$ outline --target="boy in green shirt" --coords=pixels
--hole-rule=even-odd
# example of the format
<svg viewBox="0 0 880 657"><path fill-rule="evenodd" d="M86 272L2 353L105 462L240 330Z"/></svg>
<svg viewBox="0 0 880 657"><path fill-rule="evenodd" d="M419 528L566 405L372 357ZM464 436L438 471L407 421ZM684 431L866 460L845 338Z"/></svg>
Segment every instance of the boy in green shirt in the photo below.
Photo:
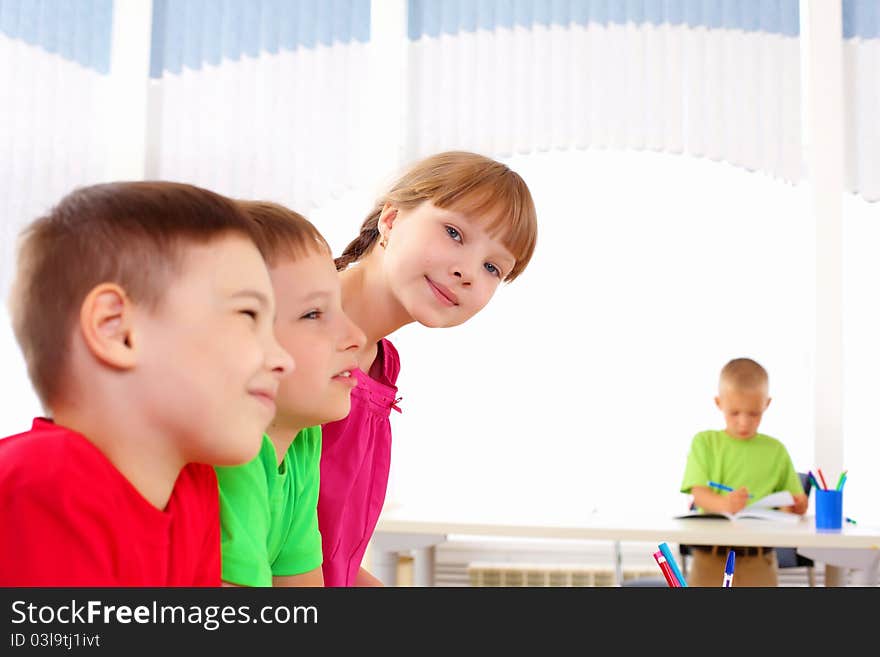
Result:
<svg viewBox="0 0 880 657"><path fill-rule="evenodd" d="M299 214L273 203L252 201L237 202L257 225L255 240L266 261L276 299L275 335L279 343L293 356L294 370L279 387L274 418L265 435L257 458L242 466L216 468L220 491L223 584L249 586L323 586L322 545L317 516L321 446L321 424L343 418L349 413L351 391L357 381L350 371L358 366L354 356L367 339L342 310L340 282L329 246L315 227Z"/></svg>
<svg viewBox="0 0 880 657"><path fill-rule="evenodd" d="M697 434L692 442L680 491L693 495L694 504L703 511L737 513L747 505L750 497L758 499L775 492L790 491L795 504L784 509L799 514L807 511L807 498L785 446L776 439L757 432L763 415L770 402L767 372L759 363L747 358L738 358L727 363L721 371L718 395L714 401L725 417L726 428L722 431L704 431ZM774 548L754 547L733 547L736 554L736 586L778 586L777 561ZM721 586L729 546L693 546L693 561L687 583L692 586ZM716 481L734 489L729 493L716 491L707 484Z"/></svg>

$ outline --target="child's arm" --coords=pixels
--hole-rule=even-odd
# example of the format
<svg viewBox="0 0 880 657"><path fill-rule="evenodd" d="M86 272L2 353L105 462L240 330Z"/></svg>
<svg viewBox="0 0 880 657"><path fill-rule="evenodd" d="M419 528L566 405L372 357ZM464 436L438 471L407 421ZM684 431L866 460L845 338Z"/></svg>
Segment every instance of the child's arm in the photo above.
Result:
<svg viewBox="0 0 880 657"><path fill-rule="evenodd" d="M284 576L273 576L273 587L323 587L324 583L322 567L320 566L310 571L296 575Z"/></svg>
<svg viewBox="0 0 880 657"><path fill-rule="evenodd" d="M362 567L361 567L356 575L355 586L362 587L381 587L385 585L382 582Z"/></svg>
<svg viewBox="0 0 880 657"><path fill-rule="evenodd" d="M748 488L742 487L727 494L720 494L706 486L695 486L691 487L691 493L694 498L694 502L696 506L710 512L735 513L743 509L747 505L748 499Z"/></svg>
<svg viewBox="0 0 880 657"><path fill-rule="evenodd" d="M801 515L802 515L806 512L808 505L808 497L804 494L793 495L794 501L794 506L783 507L784 510Z"/></svg>
<svg viewBox="0 0 880 657"><path fill-rule="evenodd" d="M272 576L272 587L323 587L324 583L322 567L320 566L315 569L305 573L287 576ZM225 581L221 582L223 587L240 587L241 585Z"/></svg>

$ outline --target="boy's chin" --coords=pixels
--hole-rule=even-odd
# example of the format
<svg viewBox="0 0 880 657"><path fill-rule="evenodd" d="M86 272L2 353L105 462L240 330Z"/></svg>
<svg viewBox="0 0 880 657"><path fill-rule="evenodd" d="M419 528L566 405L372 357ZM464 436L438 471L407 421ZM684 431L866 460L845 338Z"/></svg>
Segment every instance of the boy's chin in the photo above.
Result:
<svg viewBox="0 0 880 657"><path fill-rule="evenodd" d="M253 434L255 438L247 443L241 443L240 436L236 436L239 441L228 440L225 444L228 448L214 453L207 457L199 461L215 465L229 467L237 466L249 462L255 458L262 447L263 433L261 430L259 434Z"/></svg>
<svg viewBox="0 0 880 657"><path fill-rule="evenodd" d="M331 411L329 410L323 414L323 419L317 422L314 422L308 426L315 426L319 424L324 424L344 419L349 415L351 409L350 398L343 404L341 404L336 408Z"/></svg>

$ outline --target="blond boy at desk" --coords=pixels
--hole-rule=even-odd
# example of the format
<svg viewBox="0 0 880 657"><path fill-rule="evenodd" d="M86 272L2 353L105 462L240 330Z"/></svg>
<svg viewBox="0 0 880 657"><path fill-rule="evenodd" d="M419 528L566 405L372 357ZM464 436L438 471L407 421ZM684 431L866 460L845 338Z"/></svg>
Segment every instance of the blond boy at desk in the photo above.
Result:
<svg viewBox="0 0 880 657"><path fill-rule="evenodd" d="M775 492L790 491L794 499L794 505L784 509L799 514L806 513L807 498L786 448L779 440L757 432L763 415L770 402L768 373L759 363L747 358L737 358L727 363L722 369L715 403L724 416L726 425L724 431L709 430L696 434L691 444L680 492L692 494L695 506L707 512L737 513L746 506L750 497L758 499ZM776 553L772 547L693 546L693 561L687 583L692 586L721 586L728 550L733 549L736 555L736 586L773 587L778 586L778 569ZM718 492L708 485L709 481L718 482L734 489L730 492Z"/></svg>

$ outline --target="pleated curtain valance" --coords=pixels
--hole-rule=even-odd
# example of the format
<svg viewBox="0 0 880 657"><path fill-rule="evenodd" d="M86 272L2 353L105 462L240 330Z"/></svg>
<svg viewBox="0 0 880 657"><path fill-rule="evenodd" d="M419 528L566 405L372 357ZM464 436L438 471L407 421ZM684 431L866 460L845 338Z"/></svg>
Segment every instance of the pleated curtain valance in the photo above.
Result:
<svg viewBox="0 0 880 657"><path fill-rule="evenodd" d="M11 277L15 243L20 227L77 186L99 181L105 176L108 145L101 132L106 120L103 110L108 104L113 0L38 1L30 0L0 0L0 291L4 290Z"/></svg>
<svg viewBox="0 0 880 657"><path fill-rule="evenodd" d="M722 160L795 183L802 173L799 37L799 8L797 0L720 1L648 0L621 2L601 0L409 0L410 78L412 82L408 143L417 155L452 147L471 148L500 155L557 149L592 148L650 149Z"/></svg>
<svg viewBox="0 0 880 657"><path fill-rule="evenodd" d="M273 198L305 212L361 182L373 147L401 148L399 161L450 148L467 148L493 155L587 148L646 149L720 160L794 183L804 176L799 1L795 0L401 0L401 33L370 34L373 0L153 0L148 54L146 120L132 120L130 130L145 133L144 176L193 182L234 196ZM15 237L22 225L75 186L113 177L111 120L119 126L118 80L112 80L114 38L124 47L125 31L114 35L114 15L131 7L111 0L0 0L0 89L4 90L0 124L0 238L0 282L5 282ZM846 189L872 202L880 195L880 0L842 0ZM384 62L402 71L399 135L385 142L371 138L368 104L375 81L395 79L371 68L371 45L401 37L400 61Z"/></svg>
<svg viewBox="0 0 880 657"><path fill-rule="evenodd" d="M365 50L370 33L370 0L155 0L151 60L151 117L155 157L149 173L157 177L193 182L238 197L277 199L304 210L327 200L353 183L353 165L363 84L367 83L367 59Z"/></svg>
<svg viewBox="0 0 880 657"><path fill-rule="evenodd" d="M870 201L880 201L880 0L843 0L842 6L843 36L845 136L846 142L846 170L845 183L848 190Z"/></svg>

